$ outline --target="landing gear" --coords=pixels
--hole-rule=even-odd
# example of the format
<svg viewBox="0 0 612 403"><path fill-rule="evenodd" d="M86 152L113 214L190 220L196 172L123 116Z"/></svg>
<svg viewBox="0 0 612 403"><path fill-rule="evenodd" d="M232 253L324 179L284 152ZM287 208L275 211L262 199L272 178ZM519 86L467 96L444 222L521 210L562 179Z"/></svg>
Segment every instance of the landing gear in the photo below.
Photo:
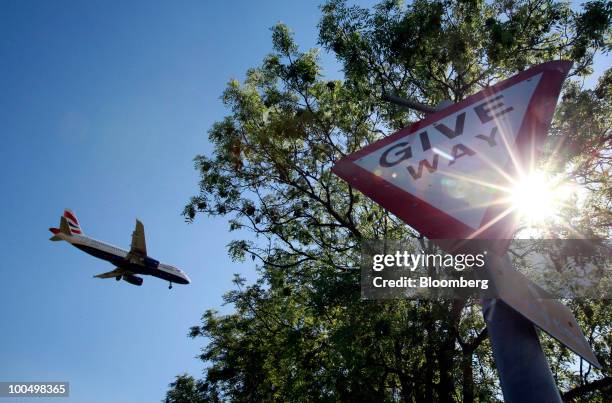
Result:
<svg viewBox="0 0 612 403"><path fill-rule="evenodd" d="M170 282L169 285L169 287L167 288L172 289L173 285L172 287L172 282Z"/></svg>

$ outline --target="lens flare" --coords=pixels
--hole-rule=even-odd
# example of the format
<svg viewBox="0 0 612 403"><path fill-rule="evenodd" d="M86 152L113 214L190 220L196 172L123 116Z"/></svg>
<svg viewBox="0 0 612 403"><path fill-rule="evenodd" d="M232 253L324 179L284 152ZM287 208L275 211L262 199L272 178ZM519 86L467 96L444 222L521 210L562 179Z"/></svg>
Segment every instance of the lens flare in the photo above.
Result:
<svg viewBox="0 0 612 403"><path fill-rule="evenodd" d="M543 172L539 171L534 171L524 176L517 181L511 192L510 198L513 207L520 215L524 219L531 223L540 222L553 218L559 213L561 209L572 196L575 191L572 186L564 183L559 183L559 181Z"/></svg>

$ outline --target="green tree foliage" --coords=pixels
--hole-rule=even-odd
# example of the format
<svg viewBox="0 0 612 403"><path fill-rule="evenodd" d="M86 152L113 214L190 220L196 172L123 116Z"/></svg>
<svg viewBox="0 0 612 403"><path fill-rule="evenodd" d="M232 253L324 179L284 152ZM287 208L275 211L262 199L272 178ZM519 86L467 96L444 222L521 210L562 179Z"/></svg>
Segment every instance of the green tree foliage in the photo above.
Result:
<svg viewBox="0 0 612 403"><path fill-rule="evenodd" d="M169 384L170 389L167 392L164 402L169 403L198 403L208 401L217 401L216 396L210 394L206 394L206 390L201 381L196 381L192 376L185 374L176 376L175 381Z"/></svg>
<svg viewBox="0 0 612 403"><path fill-rule="evenodd" d="M490 402L502 399L478 301L368 301L360 299L359 244L361 239L402 239L421 236L329 172L335 161L423 117L419 113L403 110L380 101L382 92L392 92L433 106L445 99L459 101L482 88L537 63L566 57L575 61L571 74L576 80L590 73L594 53L610 49L610 2L590 1L579 11L572 11L566 3L544 0L486 2L477 0L449 1L383 1L372 9L348 6L344 1L334 0L322 5L319 40L323 50L333 52L344 69L344 80L324 80L315 50L300 52L288 27L280 24L272 29L273 51L259 67L248 70L244 83L231 80L221 98L231 113L211 128L208 135L215 148L211 156L197 155L194 163L200 175L199 192L188 203L183 214L190 222L199 214L228 216L230 230L239 230L243 239L232 242L228 247L233 260L252 259L261 273L254 285L236 275L235 289L225 294L225 302L236 307L233 314L221 315L209 309L198 326L192 328L189 335L207 340L200 357L205 364L205 376L200 382L183 375L170 385L167 402L180 402L187 395L197 399L244 401L441 401ZM555 168L592 187L593 208L576 211L576 229L610 234L610 71L594 90L583 90L575 83L567 85L552 131L568 143L564 153L549 152ZM553 369L568 399L603 401L609 379L555 343L547 342ZM604 367L603 373L610 374L610 311L600 302L584 301L573 306Z"/></svg>

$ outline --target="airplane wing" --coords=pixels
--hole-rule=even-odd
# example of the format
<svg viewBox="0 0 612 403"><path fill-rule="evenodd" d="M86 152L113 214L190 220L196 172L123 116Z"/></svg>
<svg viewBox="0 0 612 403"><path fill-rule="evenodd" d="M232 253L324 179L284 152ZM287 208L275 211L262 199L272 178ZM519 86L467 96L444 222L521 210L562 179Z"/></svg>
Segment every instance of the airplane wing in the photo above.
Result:
<svg viewBox="0 0 612 403"><path fill-rule="evenodd" d="M93 276L96 278L102 278L100 279L112 278L116 277L121 276L127 272L124 269L120 268L116 268L115 270L108 272L96 275Z"/></svg>
<svg viewBox="0 0 612 403"><path fill-rule="evenodd" d="M136 220L136 225L134 230L132 234L131 248L129 253L130 255L147 256L146 244L145 237L144 227L142 223L138 220Z"/></svg>

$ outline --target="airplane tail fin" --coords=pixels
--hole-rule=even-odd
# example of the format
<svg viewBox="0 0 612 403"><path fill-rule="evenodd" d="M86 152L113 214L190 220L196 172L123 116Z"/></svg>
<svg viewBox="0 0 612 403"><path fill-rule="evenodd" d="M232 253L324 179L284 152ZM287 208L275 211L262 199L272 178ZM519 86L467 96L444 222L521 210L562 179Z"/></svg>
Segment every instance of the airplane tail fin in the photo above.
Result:
<svg viewBox="0 0 612 403"><path fill-rule="evenodd" d="M52 241L59 241L63 239L57 234L62 234L67 236L78 235L82 235L83 233L77 218L75 214L71 210L65 209L63 215L60 219L60 228L48 228L54 235L49 239Z"/></svg>
<svg viewBox="0 0 612 403"><path fill-rule="evenodd" d="M75 214L69 209L65 209L60 224L64 221L66 221L70 235L82 235L83 233L78 220ZM60 228L61 231L61 225Z"/></svg>
<svg viewBox="0 0 612 403"><path fill-rule="evenodd" d="M61 218L60 216L60 224L59 228L49 228L49 229L53 234L53 236L49 239L52 241L60 241L64 239L57 234L62 234L67 236L71 236L71 234L70 227L66 218L62 216Z"/></svg>
<svg viewBox="0 0 612 403"><path fill-rule="evenodd" d="M62 239L56 234L60 232L61 231L57 228L49 228L49 229L54 235L49 238L49 240L54 241L61 241Z"/></svg>

